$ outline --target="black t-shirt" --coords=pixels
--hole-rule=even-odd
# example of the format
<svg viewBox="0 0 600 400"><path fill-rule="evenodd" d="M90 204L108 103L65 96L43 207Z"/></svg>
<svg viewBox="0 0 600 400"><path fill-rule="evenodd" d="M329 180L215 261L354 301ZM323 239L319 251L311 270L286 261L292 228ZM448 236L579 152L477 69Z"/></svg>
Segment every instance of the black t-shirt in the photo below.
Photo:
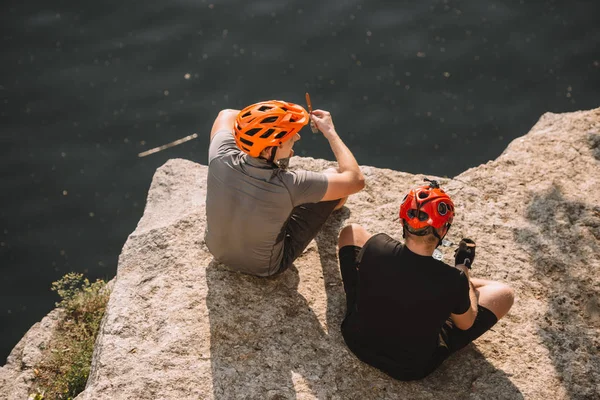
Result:
<svg viewBox="0 0 600 400"><path fill-rule="evenodd" d="M431 257L417 255L397 241L385 234L377 234L368 240L359 255L359 265L356 307L350 311L342 326L344 339L353 352L364 361L402 379L420 375L430 362L439 344L439 332L451 313L462 314L469 310L470 304L468 278L461 271Z"/></svg>

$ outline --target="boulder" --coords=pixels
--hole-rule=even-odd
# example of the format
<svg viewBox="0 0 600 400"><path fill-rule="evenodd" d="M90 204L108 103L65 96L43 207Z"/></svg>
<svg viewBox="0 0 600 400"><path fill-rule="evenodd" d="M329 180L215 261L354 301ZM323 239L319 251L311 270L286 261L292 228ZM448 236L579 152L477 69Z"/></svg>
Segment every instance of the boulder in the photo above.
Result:
<svg viewBox="0 0 600 400"><path fill-rule="evenodd" d="M475 240L479 249L472 276L506 282L516 290L516 302L509 314L484 336L446 360L440 368L422 381L400 382L358 360L346 347L339 329L345 310L345 298L339 270L336 243L340 227L357 222L373 233L384 232L401 239L398 211L401 198L410 188L423 183L424 176L363 165L367 185L332 216L292 269L275 278L259 278L229 271L214 259L204 245L206 177L208 167L180 159L171 160L157 170L149 191L145 212L134 232L129 236L120 256L114 286L94 352L92 371L86 389L76 400L125 399L405 399L600 399L600 259L600 109L562 114L545 113L528 134L514 140L497 159L468 170L454 178L436 177L454 200L458 212L447 238L455 244L440 248L446 262L451 263L455 245L465 235ZM295 157L292 167L319 171L336 164L327 160Z"/></svg>
<svg viewBox="0 0 600 400"><path fill-rule="evenodd" d="M5 365L0 368L0 399L5 400L16 400L27 399L31 393L32 388L34 384L36 375L36 366L44 359L44 352L49 346L52 336L57 330L60 322L63 317L63 309L56 308L43 318L41 321L34 324L12 350L8 357Z"/></svg>

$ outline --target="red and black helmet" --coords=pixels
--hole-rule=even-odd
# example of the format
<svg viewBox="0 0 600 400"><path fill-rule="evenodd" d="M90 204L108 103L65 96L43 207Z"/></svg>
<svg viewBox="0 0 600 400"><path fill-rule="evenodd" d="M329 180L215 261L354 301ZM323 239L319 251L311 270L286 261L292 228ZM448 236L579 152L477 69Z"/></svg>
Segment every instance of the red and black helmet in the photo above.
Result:
<svg viewBox="0 0 600 400"><path fill-rule="evenodd" d="M290 139L297 133L309 122L309 114L303 107L293 103L275 100L271 100L253 104L241 110L236 119L234 126L234 135L237 146L244 152L253 157L258 157L265 148L272 146L277 146Z"/></svg>
<svg viewBox="0 0 600 400"><path fill-rule="evenodd" d="M445 226L449 227L453 220L455 214L454 209L454 205L450 197L439 186L438 182L434 180L425 179L430 184L411 189L402 202L399 213L400 217L409 228L411 232L415 232L420 231L430 226L436 229Z"/></svg>

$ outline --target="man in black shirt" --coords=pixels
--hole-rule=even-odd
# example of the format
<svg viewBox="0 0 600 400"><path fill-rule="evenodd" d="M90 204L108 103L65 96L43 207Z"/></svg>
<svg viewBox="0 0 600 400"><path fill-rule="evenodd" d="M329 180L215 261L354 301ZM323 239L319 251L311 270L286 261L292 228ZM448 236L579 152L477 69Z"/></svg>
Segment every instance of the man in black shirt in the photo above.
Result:
<svg viewBox="0 0 600 400"><path fill-rule="evenodd" d="M455 254L455 268L433 258L433 253L448 231L454 216L454 205L451 199L439 186L437 182L428 180L430 184L410 190L400 206L400 218L403 225L405 245L383 233L372 235L359 225L348 225L340 232L339 245L340 265L347 303L346 315L341 328L344 339L351 351L361 360L400 380L422 379L436 369L448 356L482 335L510 310L514 300L513 289L502 283L470 277L469 273L475 254L475 243L469 239L463 239Z"/></svg>

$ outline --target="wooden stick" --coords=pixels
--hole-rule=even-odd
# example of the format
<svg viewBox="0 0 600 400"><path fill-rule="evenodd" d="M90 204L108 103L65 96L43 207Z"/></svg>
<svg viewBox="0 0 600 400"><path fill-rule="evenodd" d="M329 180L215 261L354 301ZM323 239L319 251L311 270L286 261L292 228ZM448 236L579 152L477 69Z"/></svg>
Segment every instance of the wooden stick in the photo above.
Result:
<svg viewBox="0 0 600 400"><path fill-rule="evenodd" d="M305 93L305 98L307 105L309 114L312 115L313 110L311 101L310 96L308 92ZM312 119L312 117L309 117L310 123L310 127L313 133L318 133L319 131L315 123Z"/></svg>
<svg viewBox="0 0 600 400"><path fill-rule="evenodd" d="M312 110L312 105L309 93L307 91L305 94L305 99L306 101L309 114L312 113L313 109Z"/></svg>
<svg viewBox="0 0 600 400"><path fill-rule="evenodd" d="M185 137L174 141L164 145L157 147L151 149L140 153L139 152L138 157L144 157L148 155L153 154L171 147L173 147L180 144L196 138L198 137L198 136L197 132L193 134Z"/></svg>

